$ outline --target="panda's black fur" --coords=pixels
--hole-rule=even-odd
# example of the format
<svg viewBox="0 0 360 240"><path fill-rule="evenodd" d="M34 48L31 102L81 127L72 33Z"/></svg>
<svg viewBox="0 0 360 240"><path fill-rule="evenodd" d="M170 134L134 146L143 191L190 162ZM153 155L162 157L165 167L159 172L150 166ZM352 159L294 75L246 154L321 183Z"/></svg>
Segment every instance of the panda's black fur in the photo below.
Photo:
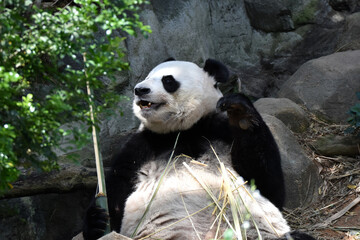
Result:
<svg viewBox="0 0 360 240"><path fill-rule="evenodd" d="M159 181L159 175L170 156L189 156L178 158L182 161L187 162L189 157L195 160L199 159L205 164L210 165L209 169L201 172L213 174L217 171L215 156L211 149L212 145L222 158L228 155L229 161L225 163L246 181L254 181L261 194L258 198L270 220L276 226L278 217L280 234L269 233L265 226L260 225L262 233L269 239L287 239L285 233L289 228L278 209L282 209L285 197L284 183L279 152L273 137L270 131L249 99L240 93L222 97L218 89L210 90L216 99L209 98L216 106L209 105L211 109L198 119L193 119L194 123L184 124L186 117L174 125L164 121L163 128L158 123L146 122L149 117L145 111L156 114L157 109L163 109L168 107L166 102L160 102L151 103L147 95L155 94L153 88L155 81L161 81L162 90L161 94L175 95L182 88L186 88L185 79L179 79L170 72L174 69L186 71L190 73L177 73L183 76L191 77L193 73L199 74L207 81L213 81L208 85L217 88L217 82L225 82L229 76L228 70L223 64L211 59L207 60L203 70L189 63L170 60L173 63L164 63L153 70L143 82L152 81L148 84L140 83L135 88L134 111L143 123L140 130L133 134L117 154L113 156L111 169L106 180L111 229L126 235L133 231L134 225L142 212L136 206L139 202L139 208L144 208L142 201L148 202L150 197L144 196L153 190L145 189L150 186L154 187L154 182ZM178 212L181 208L178 202L180 197L170 195L172 189L167 197L167 192L159 193L162 197L155 200L153 204L155 210L149 212L134 239L138 239L144 236L180 219ZM205 216L197 223L195 214L193 226L189 223L181 225L175 225L166 232L153 235L150 239L185 239L212 238L213 234L202 221L212 216ZM102 209L92 204L86 214L83 234L85 239L96 239L102 236L107 220L107 216ZM193 212L192 206L202 202L206 203L206 192L193 198L185 192L178 191L185 202ZM179 163L174 164L174 170L168 173L169 178L176 177L179 170L181 175L187 170ZM308 235L297 232L290 232L292 239L314 239ZM190 234L192 228L200 228L198 236ZM164 183L164 187L177 188L173 185ZM209 108L205 102L201 102L200 107ZM159 119L172 118L165 114ZM207 92L199 92L195 94L207 95ZM179 179L187 179L182 175ZM145 117L141 118L142 110ZM194 104L199 102L194 99ZM180 213L186 215L184 211Z"/></svg>

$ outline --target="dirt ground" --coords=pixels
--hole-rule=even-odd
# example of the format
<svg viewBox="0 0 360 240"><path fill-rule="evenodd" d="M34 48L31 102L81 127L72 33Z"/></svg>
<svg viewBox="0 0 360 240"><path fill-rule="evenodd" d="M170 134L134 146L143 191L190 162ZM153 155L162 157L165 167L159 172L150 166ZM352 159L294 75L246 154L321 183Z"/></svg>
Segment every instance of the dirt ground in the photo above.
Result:
<svg viewBox="0 0 360 240"><path fill-rule="evenodd" d="M306 133L297 135L298 140L303 146L310 159L312 159L317 166L323 182L319 190L319 198L316 202L309 206L292 210L285 210L284 215L293 229L297 229L308 233L320 240L360 240L360 155L352 157L340 156L331 157L318 155L314 152L309 143L310 143L320 136L333 134L338 135L344 135L344 130L348 127L345 125L332 125L319 120L312 116L312 125Z"/></svg>

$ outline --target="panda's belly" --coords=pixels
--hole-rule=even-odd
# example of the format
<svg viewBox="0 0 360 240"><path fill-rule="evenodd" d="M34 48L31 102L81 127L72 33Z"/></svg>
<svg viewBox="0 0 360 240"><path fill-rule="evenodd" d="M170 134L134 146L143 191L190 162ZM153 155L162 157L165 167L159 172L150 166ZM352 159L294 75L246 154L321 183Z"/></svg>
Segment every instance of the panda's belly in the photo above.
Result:
<svg viewBox="0 0 360 240"><path fill-rule="evenodd" d="M215 208L214 197L219 204L223 205L224 195L220 189L224 189L224 181L220 169L220 165L215 156L209 159L209 155L204 155L196 162L185 156L175 158L165 171L166 164L165 160L152 161L143 166L138 175L138 182L135 190L127 199L122 223L121 234L137 239L147 237L147 239L215 239L219 219L215 219L220 212L213 213ZM270 238L281 235L290 230L278 209L260 195L256 196L256 203L249 194L247 188L239 187L236 191L242 199L243 204L239 207L242 212L246 211L244 204L250 209L260 229ZM219 159L229 168L229 157L225 155L220 155ZM256 239L257 235L254 227L248 229L247 233L249 240L253 234ZM229 228L223 218L219 232L220 236L225 229ZM231 174L238 178L237 182L240 187L244 180L231 170ZM227 220L232 224L231 212L227 211ZM203 161L207 161L207 165L199 164ZM268 225L269 220L273 226ZM213 198L209 195L210 190Z"/></svg>
<svg viewBox="0 0 360 240"><path fill-rule="evenodd" d="M198 163L192 163L190 159L186 157L175 158L176 163L169 165L167 174L161 177L165 170L166 161L151 162L142 167L138 177L139 181L134 192L127 198L122 225L121 234L128 236L132 236L149 204L151 204L140 226L133 237L136 239L149 235L153 238L158 239L198 239L193 226L200 226L195 228L202 240L210 230L210 226L213 220L211 214L214 208L211 204L213 202L199 182L206 182L207 186L217 195L221 186L221 174L214 174L212 170L209 171L209 167ZM198 180L196 180L190 171L194 171ZM187 216L199 211L200 212L191 217ZM170 225L170 227L162 231L159 230ZM187 165L192 170L188 170L183 163ZM152 195L156 196L151 202Z"/></svg>

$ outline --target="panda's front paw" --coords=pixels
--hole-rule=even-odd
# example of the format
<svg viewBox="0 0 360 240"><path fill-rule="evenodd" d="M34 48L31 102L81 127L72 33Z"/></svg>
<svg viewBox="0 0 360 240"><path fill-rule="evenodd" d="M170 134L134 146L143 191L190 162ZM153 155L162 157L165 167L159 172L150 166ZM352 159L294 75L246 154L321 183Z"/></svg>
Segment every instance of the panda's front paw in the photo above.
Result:
<svg viewBox="0 0 360 240"><path fill-rule="evenodd" d="M251 129L253 127L258 125L260 116L249 99L243 94L237 93L238 94L233 94L223 97L219 100L217 104L217 108L221 111L227 111L228 116L230 125L245 130Z"/></svg>
<svg viewBox="0 0 360 240"><path fill-rule="evenodd" d="M88 210L86 214L84 226L83 231L83 235L85 240L91 240L101 238L104 234L106 230L106 228L109 223L109 216L106 211L106 210L100 207L96 206L91 206Z"/></svg>

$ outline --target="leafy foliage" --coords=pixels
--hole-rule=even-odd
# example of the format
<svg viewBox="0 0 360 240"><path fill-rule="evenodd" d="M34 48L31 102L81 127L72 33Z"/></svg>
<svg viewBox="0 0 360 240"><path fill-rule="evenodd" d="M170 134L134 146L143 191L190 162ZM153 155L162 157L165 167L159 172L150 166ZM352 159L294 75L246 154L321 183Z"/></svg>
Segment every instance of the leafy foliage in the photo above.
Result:
<svg viewBox="0 0 360 240"><path fill-rule="evenodd" d="M105 76L112 80L117 72L128 68L128 64L124 60L124 50L120 47L124 39L121 35L135 35L138 31L144 34L151 32L149 27L142 24L137 13L144 0L75 0L68 5L61 8L45 8L34 3L40 1L22 0L5 0L0 3L0 155L0 195L7 189L11 188L11 182L15 181L19 175L21 168L33 168L48 171L57 167L56 156L53 148L58 147L63 137L72 134L77 143L85 145L84 136L90 135L75 128L66 130L61 127L65 123L71 121L79 121L90 124L88 108L90 101L86 91L86 83L90 84L98 99L95 112L101 113L110 105L120 100L118 95L105 93L106 86L99 78Z"/></svg>
<svg viewBox="0 0 360 240"><path fill-rule="evenodd" d="M347 130L347 132L352 133L353 133L357 130L360 129L360 102L359 102L350 108L349 113L351 115L347 120L350 124L351 125ZM359 101L360 101L360 97L360 92L357 92L356 95Z"/></svg>

